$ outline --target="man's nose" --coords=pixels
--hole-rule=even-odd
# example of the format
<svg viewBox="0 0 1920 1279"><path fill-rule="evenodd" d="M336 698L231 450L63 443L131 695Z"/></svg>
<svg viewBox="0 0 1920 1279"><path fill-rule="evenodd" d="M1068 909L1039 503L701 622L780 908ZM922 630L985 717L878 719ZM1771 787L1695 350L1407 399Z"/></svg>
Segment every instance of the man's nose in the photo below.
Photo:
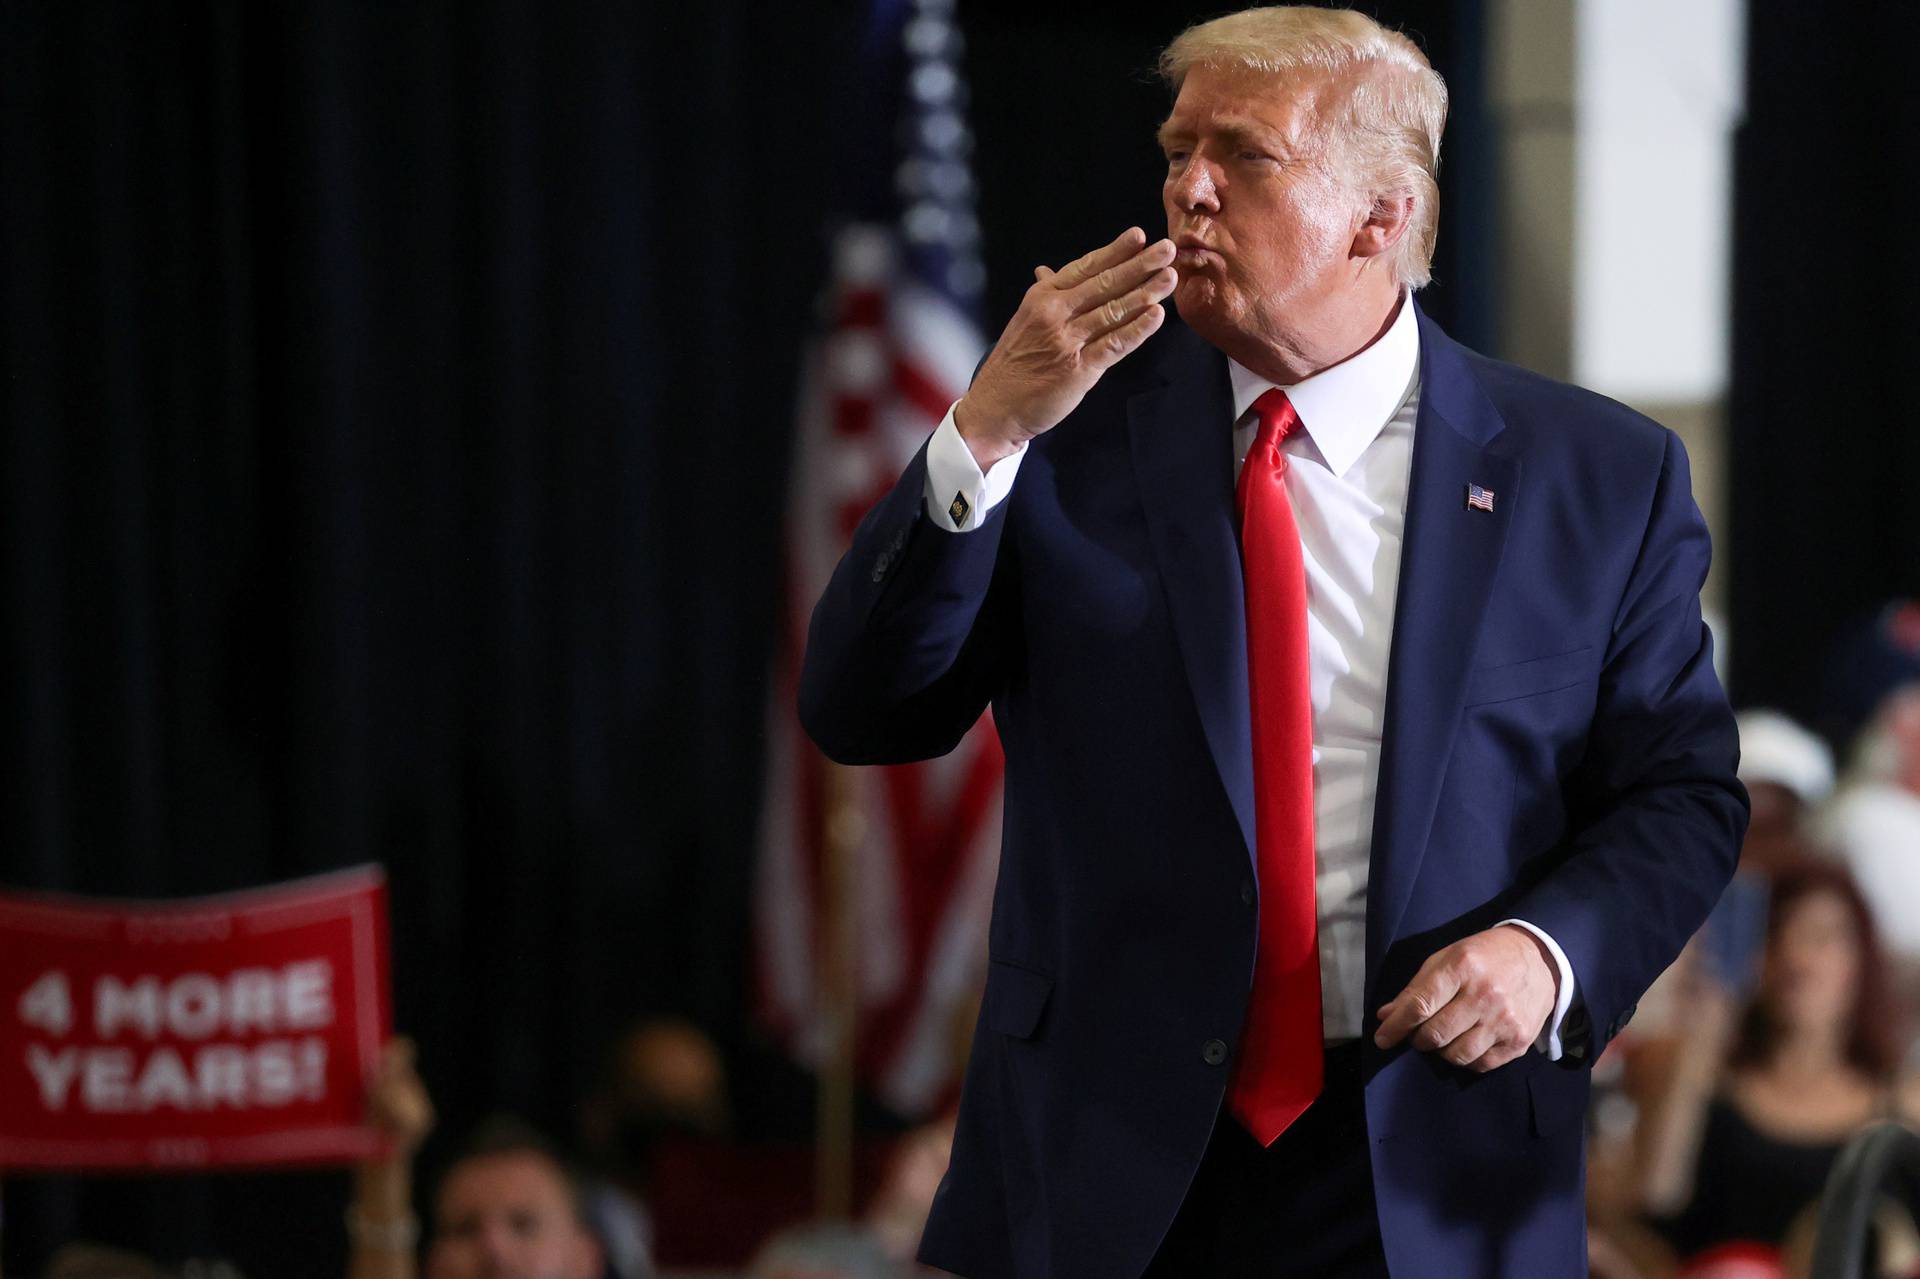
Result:
<svg viewBox="0 0 1920 1279"><path fill-rule="evenodd" d="M1212 168L1197 156L1189 158L1184 169L1171 180L1170 184L1177 206L1188 211L1216 212L1218 208L1218 193Z"/></svg>

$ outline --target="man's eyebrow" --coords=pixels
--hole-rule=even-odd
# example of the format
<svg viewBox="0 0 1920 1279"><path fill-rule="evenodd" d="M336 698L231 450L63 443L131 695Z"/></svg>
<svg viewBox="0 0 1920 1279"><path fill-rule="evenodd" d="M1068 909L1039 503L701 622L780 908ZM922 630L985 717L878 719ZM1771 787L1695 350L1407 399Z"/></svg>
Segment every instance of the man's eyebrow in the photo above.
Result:
<svg viewBox="0 0 1920 1279"><path fill-rule="evenodd" d="M1285 151L1290 149L1286 137L1278 130L1251 117L1229 116L1218 119L1218 132L1228 141L1238 146L1250 145L1255 147Z"/></svg>
<svg viewBox="0 0 1920 1279"><path fill-rule="evenodd" d="M1249 146L1272 149L1287 150L1284 139L1273 129L1252 119L1238 118L1217 119L1212 130L1234 147ZM1174 142L1191 140L1195 136L1192 127L1169 120L1161 125L1156 134L1157 143L1164 149Z"/></svg>

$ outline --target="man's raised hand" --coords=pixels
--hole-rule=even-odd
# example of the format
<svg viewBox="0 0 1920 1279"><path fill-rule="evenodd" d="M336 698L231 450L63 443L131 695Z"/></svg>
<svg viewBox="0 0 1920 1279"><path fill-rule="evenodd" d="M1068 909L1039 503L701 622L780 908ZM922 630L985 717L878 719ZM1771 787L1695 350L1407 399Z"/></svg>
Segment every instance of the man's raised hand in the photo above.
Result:
<svg viewBox="0 0 1920 1279"><path fill-rule="evenodd" d="M1043 266L1035 269L1036 279L955 411L955 426L983 470L1058 423L1077 406L1101 375L1135 349L1160 326L1166 312L1158 303L1172 293L1178 278L1172 267L1176 247L1166 238L1147 244L1144 231L1134 226L1111 243L1055 271Z"/></svg>

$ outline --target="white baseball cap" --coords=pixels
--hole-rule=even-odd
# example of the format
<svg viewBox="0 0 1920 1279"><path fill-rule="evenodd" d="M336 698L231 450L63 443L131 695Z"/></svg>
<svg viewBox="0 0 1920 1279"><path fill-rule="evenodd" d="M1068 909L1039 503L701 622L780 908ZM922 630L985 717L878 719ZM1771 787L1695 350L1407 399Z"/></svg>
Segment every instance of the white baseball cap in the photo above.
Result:
<svg viewBox="0 0 1920 1279"><path fill-rule="evenodd" d="M1746 710L1736 715L1741 751L1738 775L1743 784L1770 783L1787 789L1808 806L1817 805L1831 793L1835 778L1833 754L1823 740L1781 712L1769 709Z"/></svg>

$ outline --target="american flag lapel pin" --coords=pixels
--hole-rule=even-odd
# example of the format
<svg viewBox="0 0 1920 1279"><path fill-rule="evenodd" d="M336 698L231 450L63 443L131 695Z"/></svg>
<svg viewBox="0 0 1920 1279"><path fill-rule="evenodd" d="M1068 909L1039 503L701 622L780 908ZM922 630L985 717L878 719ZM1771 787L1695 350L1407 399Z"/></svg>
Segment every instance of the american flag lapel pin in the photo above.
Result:
<svg viewBox="0 0 1920 1279"><path fill-rule="evenodd" d="M1492 513L1495 494L1492 490L1486 489L1476 484L1468 483L1466 493L1466 509Z"/></svg>

